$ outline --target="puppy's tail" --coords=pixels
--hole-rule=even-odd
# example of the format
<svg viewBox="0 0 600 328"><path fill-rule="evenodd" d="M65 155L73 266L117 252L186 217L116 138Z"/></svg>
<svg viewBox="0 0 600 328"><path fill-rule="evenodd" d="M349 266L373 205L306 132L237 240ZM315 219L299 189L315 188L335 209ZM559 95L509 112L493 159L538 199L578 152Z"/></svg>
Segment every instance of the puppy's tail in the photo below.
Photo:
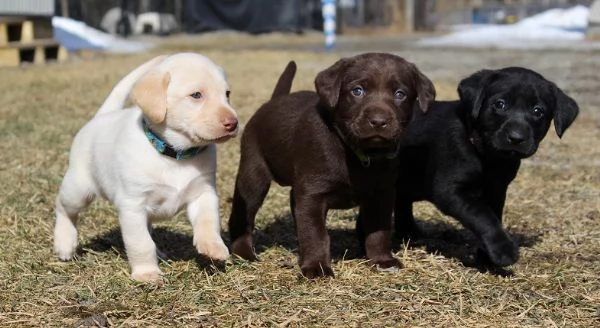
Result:
<svg viewBox="0 0 600 328"><path fill-rule="evenodd" d="M295 61L290 61L284 70L279 78L272 94L271 99L281 96L286 95L290 93L292 84L296 71L297 67Z"/></svg>
<svg viewBox="0 0 600 328"><path fill-rule="evenodd" d="M133 86L142 76L166 57L166 55L162 55L154 58L137 67L116 84L96 114L96 116L113 111L122 109Z"/></svg>

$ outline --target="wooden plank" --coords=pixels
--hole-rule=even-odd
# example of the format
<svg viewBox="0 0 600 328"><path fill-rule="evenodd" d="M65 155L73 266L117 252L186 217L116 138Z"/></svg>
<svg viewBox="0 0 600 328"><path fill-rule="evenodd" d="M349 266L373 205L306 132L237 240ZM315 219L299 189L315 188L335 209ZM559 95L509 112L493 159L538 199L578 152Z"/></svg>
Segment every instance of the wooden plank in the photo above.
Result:
<svg viewBox="0 0 600 328"><path fill-rule="evenodd" d="M29 48L37 46L48 46L59 45L59 43L54 39L49 38L51 39L35 39L29 42L10 42L4 45L0 45L0 48L8 47L9 48Z"/></svg>
<svg viewBox="0 0 600 328"><path fill-rule="evenodd" d="M34 37L34 25L32 21L23 21L21 24L20 42L29 42L33 41Z"/></svg>
<svg viewBox="0 0 600 328"><path fill-rule="evenodd" d="M0 49L0 65L3 66L19 66L20 64L20 54L18 49L6 48L2 48L4 49Z"/></svg>
<svg viewBox="0 0 600 328"><path fill-rule="evenodd" d="M39 45L23 44L18 47L0 47L0 66L18 66L21 64L26 63L43 64L49 61L55 61L60 62L65 61L68 57L68 53L66 49L55 42L54 44Z"/></svg>
<svg viewBox="0 0 600 328"><path fill-rule="evenodd" d="M33 63L36 64L44 64L46 60L45 46L36 46L35 49Z"/></svg>
<svg viewBox="0 0 600 328"><path fill-rule="evenodd" d="M27 20L27 18L23 16L14 16L10 15L12 16L0 16L0 23L12 24L16 23L20 23L26 20Z"/></svg>
<svg viewBox="0 0 600 328"><path fill-rule="evenodd" d="M47 17L33 17L28 19L21 17L0 17L0 46L12 42L30 42L37 39L53 38L53 28L51 18Z"/></svg>
<svg viewBox="0 0 600 328"><path fill-rule="evenodd" d="M59 62L63 62L67 60L68 58L68 52L66 48L62 46L59 46L58 53L56 60Z"/></svg>

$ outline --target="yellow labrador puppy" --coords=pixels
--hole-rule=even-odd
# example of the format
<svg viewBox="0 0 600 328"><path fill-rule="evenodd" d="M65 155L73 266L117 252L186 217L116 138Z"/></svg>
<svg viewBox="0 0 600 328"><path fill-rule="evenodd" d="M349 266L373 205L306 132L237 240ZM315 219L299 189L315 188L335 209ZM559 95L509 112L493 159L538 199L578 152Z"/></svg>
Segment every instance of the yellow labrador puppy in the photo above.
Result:
<svg viewBox="0 0 600 328"><path fill-rule="evenodd" d="M216 144L236 136L238 129L237 115L228 102L229 88L223 70L203 55L189 53L156 57L135 69L116 85L96 115L76 135L71 149L68 169L62 182L56 203L56 221L54 233L54 250L61 260L71 260L77 247L77 215L98 195L106 198L117 208L124 243L133 279L143 281L157 280L163 275L158 266L157 249L150 235L151 223L156 220L171 217L185 206L193 229L193 241L198 252L216 260L224 260L230 255L220 235L220 219L215 185L216 165ZM130 93L136 107L122 109Z"/></svg>

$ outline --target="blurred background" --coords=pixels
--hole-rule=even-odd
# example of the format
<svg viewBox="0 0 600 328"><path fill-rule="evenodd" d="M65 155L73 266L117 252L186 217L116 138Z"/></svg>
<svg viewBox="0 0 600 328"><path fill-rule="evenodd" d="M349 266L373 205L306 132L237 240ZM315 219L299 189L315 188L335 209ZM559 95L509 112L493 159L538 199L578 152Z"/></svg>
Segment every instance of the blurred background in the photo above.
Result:
<svg viewBox="0 0 600 328"><path fill-rule="evenodd" d="M598 327L600 296L600 143L600 63L598 33L600 1L534 0L493 1L483 0L23 0L0 0L0 67L0 135L0 327L215 327L359 327ZM211 273L198 264L190 225L182 215L155 228L157 246L172 258L161 264L168 283L159 288L130 282L116 211L106 202L95 202L82 217L79 229L81 252L75 262L59 262L52 254L54 200L66 168L73 135L93 116L117 81L137 66L157 55L181 51L201 52L226 70L231 89L231 101L243 125L270 96L274 83L290 59L299 64L292 90L314 90L314 77L341 57L369 51L386 51L416 64L434 82L439 100L457 99L456 87L461 79L483 68L521 66L536 70L579 102L580 116L561 140L551 129L535 156L523 161L518 177L509 187L503 223L521 248L521 260L506 273L482 273L472 265L479 242L474 236L425 202L415 204L415 215L428 238L419 243L398 244L397 254L407 268L398 274L374 273L357 254L359 247L354 231L356 210L330 212L327 223L333 244L335 279L314 284L298 279L296 239L289 210L289 190L273 185L257 217L257 249L262 261L250 264L232 260L225 273ZM219 165L217 178L224 237L239 159L240 137L218 146Z"/></svg>
<svg viewBox="0 0 600 328"><path fill-rule="evenodd" d="M23 62L42 62L49 57L60 60L67 57L66 53L90 50L112 52L135 52L144 51L162 41L151 38L235 31L250 35L273 33L287 33L301 35L330 34L326 48L333 48L340 39L342 44L351 36L387 37L398 37L397 41L411 41L420 46L506 46L510 47L571 46L595 47L596 25L600 23L599 2L591 0L338 0L206 0L199 1L183 0L0 0L0 65L17 65ZM328 2L332 3L333 10L327 15L323 16L323 6ZM324 16L332 20L324 25Z"/></svg>

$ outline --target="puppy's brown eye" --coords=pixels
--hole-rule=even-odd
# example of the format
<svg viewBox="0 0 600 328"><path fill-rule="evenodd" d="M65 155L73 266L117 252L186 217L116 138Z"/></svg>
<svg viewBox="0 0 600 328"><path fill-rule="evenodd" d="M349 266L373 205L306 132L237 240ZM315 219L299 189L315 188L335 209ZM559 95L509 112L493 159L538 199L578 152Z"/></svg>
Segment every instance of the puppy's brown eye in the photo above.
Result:
<svg viewBox="0 0 600 328"><path fill-rule="evenodd" d="M361 87L356 87L351 90L352 95L356 97L360 97L364 95L365 92L363 88Z"/></svg>
<svg viewBox="0 0 600 328"><path fill-rule="evenodd" d="M398 100L402 100L406 98L406 94L403 90L397 89L394 94L394 98Z"/></svg>
<svg viewBox="0 0 600 328"><path fill-rule="evenodd" d="M540 106L534 106L532 110L534 115L537 117L542 117L544 114L544 109Z"/></svg>
<svg viewBox="0 0 600 328"><path fill-rule="evenodd" d="M195 98L193 99L198 99L202 98L202 94L199 92L195 92L191 94L190 93L190 97Z"/></svg>
<svg viewBox="0 0 600 328"><path fill-rule="evenodd" d="M501 99L499 99L494 102L494 107L499 110L505 110L507 107L507 103L503 100Z"/></svg>

